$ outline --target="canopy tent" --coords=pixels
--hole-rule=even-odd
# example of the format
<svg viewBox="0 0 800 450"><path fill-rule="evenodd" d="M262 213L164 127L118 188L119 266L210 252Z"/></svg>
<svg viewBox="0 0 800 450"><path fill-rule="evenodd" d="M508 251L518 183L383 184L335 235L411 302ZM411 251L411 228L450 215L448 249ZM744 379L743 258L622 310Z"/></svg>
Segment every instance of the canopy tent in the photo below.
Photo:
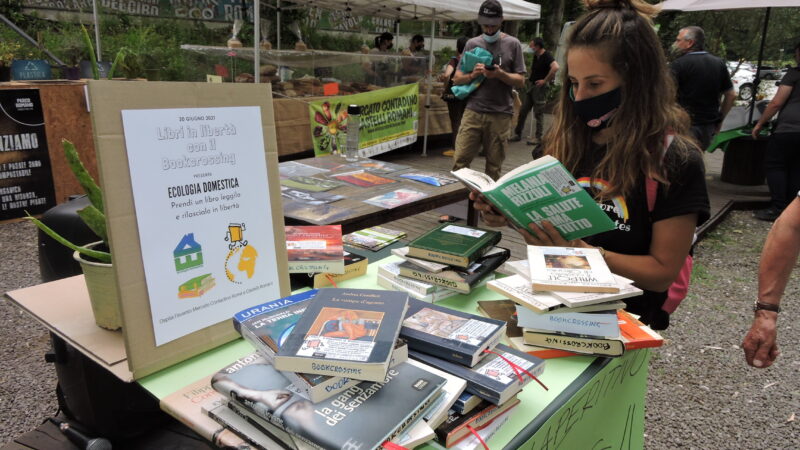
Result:
<svg viewBox="0 0 800 450"><path fill-rule="evenodd" d="M800 6L800 0L667 0L660 4L663 10L697 11L714 10L740 9L755 8L765 8L764 20L759 50L756 74L754 81L754 91L756 93L761 80L760 75L762 68L762 64L765 41L771 8L776 7L796 7ZM752 123L752 119L756 95L752 95L749 107L748 125Z"/></svg>
<svg viewBox="0 0 800 450"><path fill-rule="evenodd" d="M332 10L344 9L357 16L381 17L402 20L414 20L431 21L431 44L429 48L426 104L426 108L430 107L431 76L433 69L433 42L435 38L435 26L437 20L452 21L467 21L476 20L478 9L484 0L345 0L344 4L339 0L289 0L298 7L315 7ZM501 0L504 20L536 20L540 18L540 5L521 0ZM254 52L255 82L259 82L260 52ZM426 114L423 147L423 155L426 155L427 147L429 114ZM255 0L255 23L259 23L260 0ZM277 27L280 31L280 11L281 0L276 0L276 7L278 11ZM259 28L257 25L254 29L254 41L259 42Z"/></svg>

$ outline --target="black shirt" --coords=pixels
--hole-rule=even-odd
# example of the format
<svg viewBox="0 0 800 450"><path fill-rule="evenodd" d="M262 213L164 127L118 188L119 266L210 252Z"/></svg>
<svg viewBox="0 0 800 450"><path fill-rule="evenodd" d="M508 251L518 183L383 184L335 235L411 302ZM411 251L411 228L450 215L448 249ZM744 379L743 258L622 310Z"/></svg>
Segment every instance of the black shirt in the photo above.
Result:
<svg viewBox="0 0 800 450"><path fill-rule="evenodd" d="M602 247L607 250L630 255L648 255L652 238L652 223L658 221L678 216L694 213L698 215L697 226L709 219L710 209L706 185L702 155L693 151L685 160L672 149L668 149L665 159L668 169L669 188L659 184L653 212L648 212L645 175L640 176L634 191L627 198L617 197L600 205L616 225L616 229L583 239L591 245ZM661 307L667 297L667 292L655 292L645 290L643 295L626 300L626 310L641 316L643 322L652 326L664 319L658 316L667 314L661 312ZM599 147L585 158L575 175L579 182L591 195L608 183L595 178L593 186L590 186L590 176L593 169L602 158L606 146Z"/></svg>
<svg viewBox="0 0 800 450"><path fill-rule="evenodd" d="M670 67L677 84L678 96L678 102L689 114L693 125L713 124L718 122L722 119L719 111L721 94L733 88L729 73L725 64L721 59L704 51L687 53L673 61Z"/></svg>
<svg viewBox="0 0 800 450"><path fill-rule="evenodd" d="M535 54L531 66L531 72L530 81L536 81L545 78L549 72L551 64L554 60L553 56L546 49L541 56Z"/></svg>

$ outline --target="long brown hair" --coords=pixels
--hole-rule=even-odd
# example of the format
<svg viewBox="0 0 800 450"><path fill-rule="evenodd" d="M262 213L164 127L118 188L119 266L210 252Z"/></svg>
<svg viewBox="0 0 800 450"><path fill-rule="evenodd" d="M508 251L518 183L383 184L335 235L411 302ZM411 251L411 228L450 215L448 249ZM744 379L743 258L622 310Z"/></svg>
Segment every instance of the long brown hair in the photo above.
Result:
<svg viewBox="0 0 800 450"><path fill-rule="evenodd" d="M578 47L596 50L621 77L621 104L610 123L606 154L594 168L590 177L604 179L610 184L609 188L599 193L601 199L630 194L641 176L646 175L668 185L666 168L662 165L665 134L669 131L677 136L673 145L684 155L694 146L686 135L689 121L688 116L676 103L676 89L667 65L665 55L654 30L651 18L658 12L658 8L638 0L588 0L589 11L572 26L567 42L567 52ZM573 173L592 147L592 130L576 117L569 94L568 65L561 72L563 83L553 125L544 140L546 153L555 156Z"/></svg>

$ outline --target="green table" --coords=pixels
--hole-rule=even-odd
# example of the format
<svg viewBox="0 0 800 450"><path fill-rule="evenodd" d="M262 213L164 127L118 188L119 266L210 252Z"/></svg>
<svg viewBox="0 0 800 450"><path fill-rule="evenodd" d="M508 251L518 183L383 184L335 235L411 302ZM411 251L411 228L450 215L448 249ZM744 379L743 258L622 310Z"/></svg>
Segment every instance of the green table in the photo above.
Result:
<svg viewBox="0 0 800 450"><path fill-rule="evenodd" d="M644 428L644 400L646 391L650 349L629 351L622 358L597 358L584 356L550 359L540 380L550 388L547 392L536 383L529 383L519 395L521 401L510 418L487 443L490 448L527 449L571 449L642 448ZM253 351L252 345L239 339L139 380L140 384L156 397L160 399L188 384L218 370L229 363ZM469 294L452 297L438 303L454 309L476 313L477 301L503 298L498 294L483 287ZM340 283L340 287L377 288L376 280L378 265L400 259L393 256L379 262L370 264L366 276ZM418 448L430 449L429 444Z"/></svg>

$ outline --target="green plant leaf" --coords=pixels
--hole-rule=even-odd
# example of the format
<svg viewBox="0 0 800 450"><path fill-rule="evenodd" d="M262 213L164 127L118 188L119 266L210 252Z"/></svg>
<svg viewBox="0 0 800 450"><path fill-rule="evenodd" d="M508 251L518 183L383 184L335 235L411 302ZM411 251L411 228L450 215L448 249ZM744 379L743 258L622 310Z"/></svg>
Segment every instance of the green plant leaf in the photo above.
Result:
<svg viewBox="0 0 800 450"><path fill-rule="evenodd" d="M107 79L111 80L119 64L123 62L127 53L127 49L123 46L117 53L110 69L108 75Z"/></svg>
<svg viewBox="0 0 800 450"><path fill-rule="evenodd" d="M29 214L26 219L33 221L35 225L53 239L65 246L84 255L95 259L101 262L111 264L111 254L108 252L93 250L83 247L78 246L70 242L39 220Z"/></svg>
<svg viewBox="0 0 800 450"><path fill-rule="evenodd" d="M68 164L89 198L91 203L99 212L104 213L104 207L102 191L82 163L74 144L65 139L62 139L62 144Z"/></svg>
<svg viewBox="0 0 800 450"><path fill-rule="evenodd" d="M105 215L92 205L86 207L77 211L78 215L91 230L107 244L108 242Z"/></svg>
<svg viewBox="0 0 800 450"><path fill-rule="evenodd" d="M93 78L96 80L100 79L99 69L93 45L87 29L82 23L81 28L84 41L89 53L89 58L91 65L93 74Z"/></svg>

